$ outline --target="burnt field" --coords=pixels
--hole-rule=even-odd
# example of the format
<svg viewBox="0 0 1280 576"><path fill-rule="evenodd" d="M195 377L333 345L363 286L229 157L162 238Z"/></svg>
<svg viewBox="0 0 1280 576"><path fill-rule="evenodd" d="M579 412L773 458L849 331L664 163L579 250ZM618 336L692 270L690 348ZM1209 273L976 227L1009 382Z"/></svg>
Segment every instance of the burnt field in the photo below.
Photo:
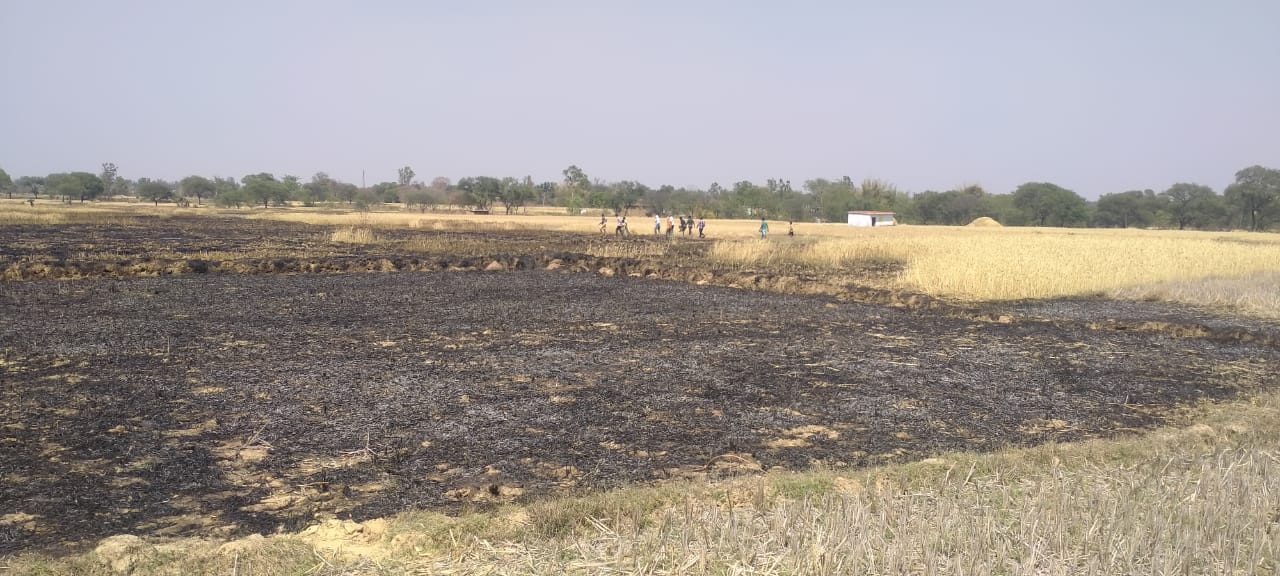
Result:
<svg viewBox="0 0 1280 576"><path fill-rule="evenodd" d="M550 252L571 246L572 235L537 236L525 255L509 244L500 270L481 271L486 259L447 262L408 255L362 253L299 254L300 263L349 258L428 263L394 272L314 274L235 273L227 260L198 275L179 268L162 277L108 277L105 253L136 262L155 262L104 250L84 257L67 246L62 257L43 261L35 247L40 226L9 233L8 269L74 269L87 279L0 282L0 520L0 552L83 542L116 533L226 535L297 528L324 517L366 519L416 507L446 510L633 483L825 465L858 466L917 459L946 450L973 450L1111 435L1158 425L1180 405L1275 385L1280 366L1277 327L1153 303L1055 301L966 308L858 301L858 291L813 295L715 286L728 276L709 276L706 285L662 279L662 262L605 262Z"/></svg>

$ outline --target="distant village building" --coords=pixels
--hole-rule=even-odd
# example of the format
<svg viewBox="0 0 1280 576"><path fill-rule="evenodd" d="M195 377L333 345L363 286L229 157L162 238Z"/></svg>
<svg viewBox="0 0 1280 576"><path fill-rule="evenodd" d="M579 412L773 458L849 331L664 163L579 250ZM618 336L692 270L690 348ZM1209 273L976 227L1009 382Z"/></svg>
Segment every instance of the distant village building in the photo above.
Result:
<svg viewBox="0 0 1280 576"><path fill-rule="evenodd" d="M863 227L892 226L896 224L895 213L884 211L848 211L848 223L850 226Z"/></svg>

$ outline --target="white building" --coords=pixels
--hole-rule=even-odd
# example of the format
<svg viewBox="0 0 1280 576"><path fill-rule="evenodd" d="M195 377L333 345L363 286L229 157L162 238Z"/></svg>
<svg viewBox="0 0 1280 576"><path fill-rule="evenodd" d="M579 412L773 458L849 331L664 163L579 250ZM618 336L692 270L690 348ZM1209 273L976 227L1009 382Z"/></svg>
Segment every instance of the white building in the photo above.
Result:
<svg viewBox="0 0 1280 576"><path fill-rule="evenodd" d="M892 226L896 224L895 213L883 211L848 211L848 224L851 226L863 227Z"/></svg>

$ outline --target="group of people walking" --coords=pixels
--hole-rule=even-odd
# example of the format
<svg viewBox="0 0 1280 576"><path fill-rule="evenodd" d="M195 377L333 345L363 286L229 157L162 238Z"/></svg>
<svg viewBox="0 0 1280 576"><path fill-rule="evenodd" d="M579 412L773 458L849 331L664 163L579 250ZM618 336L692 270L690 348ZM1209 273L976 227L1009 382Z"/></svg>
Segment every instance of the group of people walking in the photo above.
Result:
<svg viewBox="0 0 1280 576"><path fill-rule="evenodd" d="M627 237L630 235L626 216L618 215L616 219L615 235L623 237ZM602 212L599 224L600 233L603 234L606 232L606 226L607 220L606 215Z"/></svg>
<svg viewBox="0 0 1280 576"><path fill-rule="evenodd" d="M668 214L665 220L665 235L669 238L674 235L678 218L679 233L683 235L691 235L696 227L699 238L705 238L706 221L704 216L696 219L691 215L678 217ZM630 237L630 232L626 215L616 215L615 236ZM660 214L654 214L654 235L662 235L664 220ZM760 223L759 232L761 238L766 238L769 230L768 220L762 216ZM600 234L605 234L607 227L607 216L602 211L599 223ZM794 222L788 222L788 236L795 236Z"/></svg>
<svg viewBox="0 0 1280 576"><path fill-rule="evenodd" d="M699 238L705 238L706 221L704 216L696 219L692 215L678 217L679 233L683 235L691 235L696 228ZM630 237L629 225L626 216L616 215L615 236ZM668 215L666 219L666 237L674 236L678 219L672 215ZM663 233L663 219L660 215L654 214L654 235L659 235ZM606 233L608 220L606 214L602 213L599 222L599 228L601 235Z"/></svg>
<svg viewBox="0 0 1280 576"><path fill-rule="evenodd" d="M705 217L701 217L695 221L694 216L690 215L688 217L682 216L678 217L680 234L685 235L691 235L696 227L699 238L705 238ZM676 224L676 217L669 214L666 219L666 236L670 237L674 235ZM654 218L654 234L658 235L662 233L663 218L659 215L655 213Z"/></svg>

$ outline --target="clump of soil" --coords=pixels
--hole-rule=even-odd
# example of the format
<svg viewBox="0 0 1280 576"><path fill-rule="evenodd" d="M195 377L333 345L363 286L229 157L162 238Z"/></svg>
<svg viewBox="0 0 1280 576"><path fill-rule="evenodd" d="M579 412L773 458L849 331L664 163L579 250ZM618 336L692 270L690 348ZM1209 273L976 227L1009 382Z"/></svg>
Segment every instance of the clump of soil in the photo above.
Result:
<svg viewBox="0 0 1280 576"><path fill-rule="evenodd" d="M990 217L983 216L975 219L967 225L969 226L974 227L1002 227L1002 224Z"/></svg>

